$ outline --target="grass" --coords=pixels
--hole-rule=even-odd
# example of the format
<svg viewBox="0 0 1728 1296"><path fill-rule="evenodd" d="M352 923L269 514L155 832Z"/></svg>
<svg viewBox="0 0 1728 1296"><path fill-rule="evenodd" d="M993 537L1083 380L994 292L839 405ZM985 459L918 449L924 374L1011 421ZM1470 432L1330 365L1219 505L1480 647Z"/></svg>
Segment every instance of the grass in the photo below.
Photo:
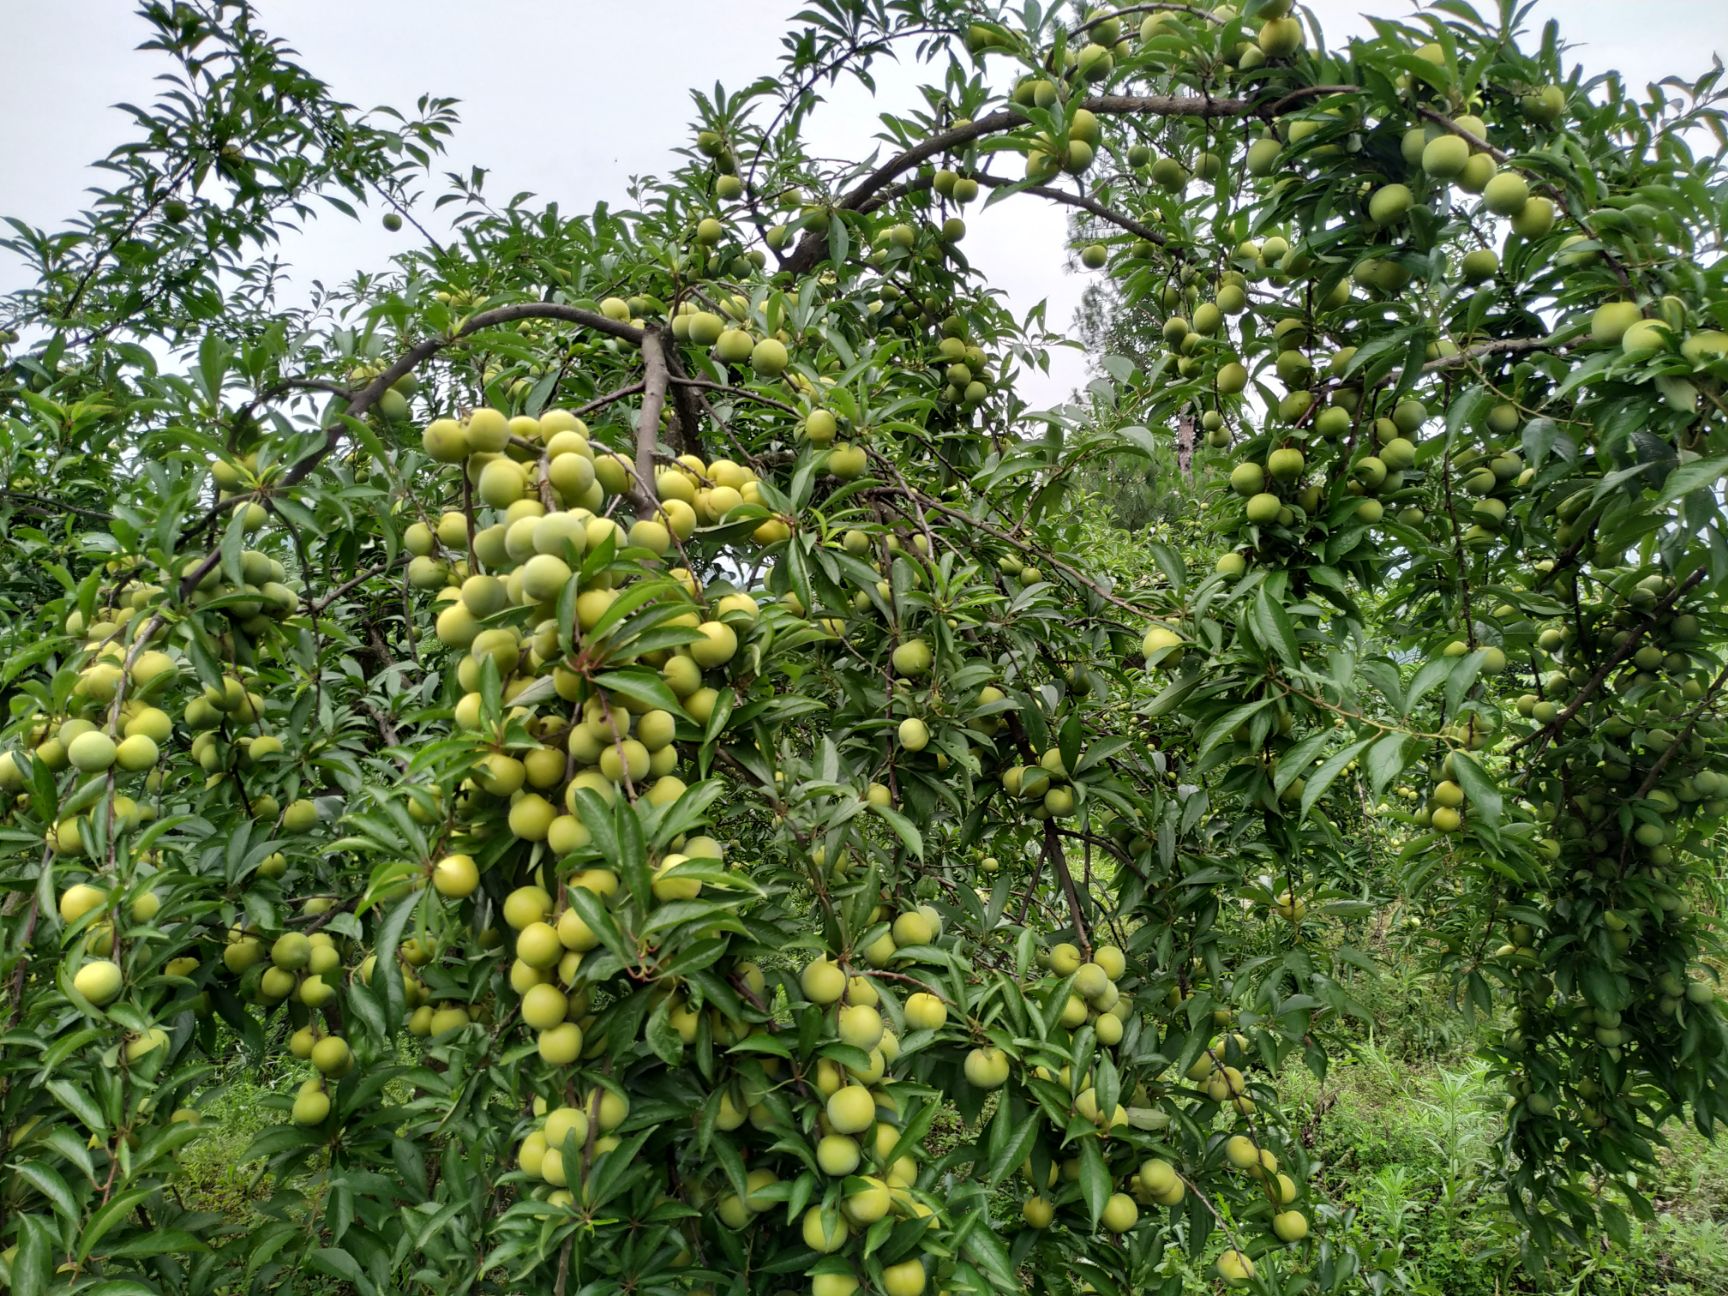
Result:
<svg viewBox="0 0 1728 1296"><path fill-rule="evenodd" d="M240 1159L253 1138L267 1126L279 1123L279 1118L259 1101L263 1090L249 1078L239 1078L222 1087L200 1104L201 1122L206 1132L181 1151L176 1185L189 1208L219 1213L234 1219L243 1219L251 1214L256 1203L269 1197L270 1184L261 1180L262 1162L241 1163Z"/></svg>
<svg viewBox="0 0 1728 1296"><path fill-rule="evenodd" d="M1550 1296L1728 1296L1728 1143L1711 1144L1689 1129L1670 1128L1674 1146L1643 1186L1658 1207L1655 1221L1634 1223L1630 1246L1616 1247L1604 1239L1578 1251L1550 1257L1547 1274L1528 1273L1519 1263L1516 1230L1491 1175L1493 1146L1499 1134L1501 1097L1482 1065L1462 1049L1427 1061L1408 1057L1372 1039L1336 1063L1324 1084L1293 1067L1283 1085L1288 1113L1317 1167L1320 1193L1343 1210L1346 1230L1369 1248L1391 1248L1421 1296L1500 1296L1535 1292Z"/></svg>

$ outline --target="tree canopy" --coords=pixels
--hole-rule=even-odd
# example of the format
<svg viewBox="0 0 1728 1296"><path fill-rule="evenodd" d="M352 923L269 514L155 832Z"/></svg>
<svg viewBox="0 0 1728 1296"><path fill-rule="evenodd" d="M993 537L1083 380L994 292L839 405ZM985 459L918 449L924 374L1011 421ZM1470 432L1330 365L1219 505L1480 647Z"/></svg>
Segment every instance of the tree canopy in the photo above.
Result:
<svg viewBox="0 0 1728 1296"><path fill-rule="evenodd" d="M1728 625L1728 303L1720 68L1639 94L1568 68L1560 30L1524 31L1521 7L1442 0L1336 47L1290 0L1084 8L929 0L809 0L770 76L702 94L676 171L640 182L633 208L576 215L436 169L457 117L449 100L364 112L340 102L240 0L141 5L173 73L103 165L108 187L64 230L8 227L33 280L2 299L0 929L0 1274L15 1292L884 1292L1397 1291L1397 1265L1345 1235L1278 1103L1280 1071L1325 1068L1356 1008L1346 982L1375 963L1368 921L1389 885L1419 912L1432 963L1495 1031L1490 1060L1508 1098L1498 1168L1533 1271L1555 1241L1624 1231L1671 1120L1712 1133L1728 1111L1719 932ZM1015 393L1060 333L1038 314L1017 320L966 259L966 212L1011 200L1073 209L1078 263L1106 284L1087 332L1113 341L1082 401L1040 411ZM230 1067L276 1076L272 1121L251 1147L263 1204L242 1221L186 1207L174 1177ZM304 299L269 255L290 228L380 205L406 245L392 263ZM807 121L825 87L915 54L928 74L918 103L886 106L875 157L837 161L807 151ZM1149 535L1111 531L1087 490L1148 468L1191 482ZM1158 328L1111 333L1113 308Z"/></svg>

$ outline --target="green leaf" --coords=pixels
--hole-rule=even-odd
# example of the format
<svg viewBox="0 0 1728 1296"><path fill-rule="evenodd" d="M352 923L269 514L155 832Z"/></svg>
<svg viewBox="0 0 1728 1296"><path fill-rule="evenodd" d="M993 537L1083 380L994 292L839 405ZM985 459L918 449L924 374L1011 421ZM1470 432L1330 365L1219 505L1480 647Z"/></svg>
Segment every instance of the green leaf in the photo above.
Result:
<svg viewBox="0 0 1728 1296"><path fill-rule="evenodd" d="M602 944L627 967L635 965L635 955L620 931L612 913L599 896L585 887L571 886L567 890L571 906L582 920L599 938Z"/></svg>
<svg viewBox="0 0 1728 1296"><path fill-rule="evenodd" d="M1409 735L1402 733L1388 733L1375 742L1368 752L1364 763L1372 791L1378 796L1407 766L1410 758L1407 752L1414 739Z"/></svg>
<svg viewBox="0 0 1728 1296"><path fill-rule="evenodd" d="M880 818L890 826L906 847L916 857L923 858L923 844L921 835L909 819L898 811L885 806L869 805L870 812Z"/></svg>
<svg viewBox="0 0 1728 1296"><path fill-rule="evenodd" d="M50 1166L42 1162L32 1161L17 1164L14 1168L19 1175L38 1189L50 1202L58 1213L71 1222L77 1223L81 1213L69 1188L62 1176Z"/></svg>
<svg viewBox="0 0 1728 1296"><path fill-rule="evenodd" d="M327 1247L313 1251L308 1259L312 1267L332 1276L346 1281L365 1294L375 1290L358 1261L347 1251L339 1248Z"/></svg>
<svg viewBox="0 0 1728 1296"><path fill-rule="evenodd" d="M1728 476L1728 454L1706 459L1701 459L1683 464L1670 473L1657 497L1658 504L1668 504L1694 491L1719 485L1723 478Z"/></svg>
<svg viewBox="0 0 1728 1296"><path fill-rule="evenodd" d="M1090 1227L1096 1229L1103 1209L1111 1192L1111 1179L1100 1151L1099 1140L1088 1135L1081 1140L1079 1178L1079 1186L1090 1217Z"/></svg>
<svg viewBox="0 0 1728 1296"><path fill-rule="evenodd" d="M615 692L648 706L669 711L676 715L682 715L682 704L657 671L645 668L630 668L599 673L594 679L595 684L609 692Z"/></svg>
<svg viewBox="0 0 1728 1296"><path fill-rule="evenodd" d="M991 1154L986 1171L986 1182L993 1189L1003 1182L1025 1162L1037 1140L1041 1123L1026 1112L1022 1103L1005 1100L1000 1103L992 1126L1001 1125L1003 1130L998 1147ZM992 1128L992 1144L998 1142L996 1131Z"/></svg>
<svg viewBox="0 0 1728 1296"><path fill-rule="evenodd" d="M1452 768L1457 782L1466 794L1468 812L1489 827L1498 827L1503 813L1503 796L1498 786L1482 769L1473 757L1461 751L1454 751L1451 755Z"/></svg>
<svg viewBox="0 0 1728 1296"><path fill-rule="evenodd" d="M146 1185L115 1194L91 1216L85 1224L78 1240L77 1255L81 1260L92 1254L109 1231L119 1224L140 1204L152 1196L156 1190L154 1185Z"/></svg>
<svg viewBox="0 0 1728 1296"><path fill-rule="evenodd" d="M1371 745L1374 740L1370 738L1352 743L1336 752L1318 767L1314 774L1307 779L1300 802L1299 817L1305 817L1331 784L1345 768Z"/></svg>
<svg viewBox="0 0 1728 1296"><path fill-rule="evenodd" d="M1263 648L1273 652L1288 666L1300 666L1300 654L1294 627L1281 601L1272 597L1264 584L1257 593L1254 609L1253 627L1256 639Z"/></svg>
<svg viewBox="0 0 1728 1296"><path fill-rule="evenodd" d="M105 1136L108 1131L108 1126L99 1106L90 1095L67 1080L53 1079L48 1081L45 1087L58 1101L70 1111L94 1134Z"/></svg>

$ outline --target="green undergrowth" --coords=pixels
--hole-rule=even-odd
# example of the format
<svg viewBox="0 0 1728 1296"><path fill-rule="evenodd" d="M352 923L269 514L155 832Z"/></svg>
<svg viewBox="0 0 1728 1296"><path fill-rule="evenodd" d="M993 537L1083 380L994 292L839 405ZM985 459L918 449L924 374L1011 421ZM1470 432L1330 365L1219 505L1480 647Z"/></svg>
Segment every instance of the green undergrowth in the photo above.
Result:
<svg viewBox="0 0 1728 1296"><path fill-rule="evenodd" d="M1391 1250L1415 1291L1425 1296L1500 1296L1527 1292L1551 1296L1721 1296L1728 1293L1728 1142L1710 1143L1688 1128L1672 1123L1665 1132L1672 1144L1657 1172L1636 1184L1656 1207L1654 1221L1634 1221L1627 1246L1602 1238L1548 1257L1545 1273L1520 1263L1517 1228L1494 1174L1493 1149L1502 1132L1503 1094L1466 1047L1426 1058L1399 1052L1400 1036L1388 1040L1366 1041L1335 1062L1324 1083L1292 1066L1282 1085L1287 1115L1316 1167L1318 1195L1342 1210L1341 1227L1369 1250Z"/></svg>

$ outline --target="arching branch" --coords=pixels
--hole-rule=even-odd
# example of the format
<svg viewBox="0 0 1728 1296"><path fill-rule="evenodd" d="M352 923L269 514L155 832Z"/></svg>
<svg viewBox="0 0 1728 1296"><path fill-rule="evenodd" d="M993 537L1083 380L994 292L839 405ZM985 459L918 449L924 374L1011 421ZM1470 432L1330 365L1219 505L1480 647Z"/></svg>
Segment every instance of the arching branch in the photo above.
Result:
<svg viewBox="0 0 1728 1296"><path fill-rule="evenodd" d="M544 318L574 324L641 346L645 335L644 328L563 303L537 301L512 304L473 314L453 334L421 340L375 377L355 391L346 409L331 419L323 444L294 464L270 489L281 490L296 486L341 444L348 420L362 418L390 387L441 351L487 329L526 319ZM213 548L179 583L180 598L186 598L220 561L220 548ZM219 502L212 510L213 517L257 496L244 491Z"/></svg>
<svg viewBox="0 0 1728 1296"><path fill-rule="evenodd" d="M841 211L858 211L900 175L931 158L990 135L1003 133L1028 124L1026 116L1018 110L1005 109L934 135L890 158L842 197L834 206ZM1249 100L1162 96L1098 96L1083 100L1083 106L1096 113L1118 115L1132 113L1161 116L1221 117L1238 115L1252 107ZM786 262L788 270L806 271L822 259L827 247L827 231L811 231L804 236Z"/></svg>
<svg viewBox="0 0 1728 1296"><path fill-rule="evenodd" d="M837 211L861 211L898 176L933 157L985 137L1025 126L1029 120L1017 109L1005 109L933 135L889 159L834 203ZM1083 98L1080 106L1100 116L1186 117L1202 119L1229 118L1252 114L1267 107L1264 100L1199 96L1127 95L1100 95ZM806 272L824 257L829 242L826 230L807 232L784 263L787 271ZM1328 85L1303 87L1271 102L1274 111L1305 98L1357 91L1356 86Z"/></svg>

